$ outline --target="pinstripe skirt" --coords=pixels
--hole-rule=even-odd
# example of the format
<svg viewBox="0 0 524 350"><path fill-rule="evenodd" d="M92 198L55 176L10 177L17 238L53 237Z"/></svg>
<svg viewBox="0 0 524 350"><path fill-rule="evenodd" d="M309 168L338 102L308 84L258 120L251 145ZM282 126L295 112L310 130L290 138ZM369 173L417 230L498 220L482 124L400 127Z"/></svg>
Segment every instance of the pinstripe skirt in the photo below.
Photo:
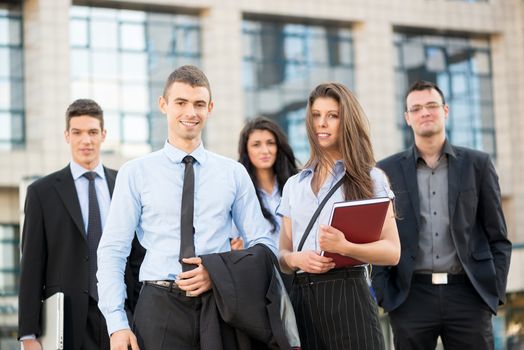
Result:
<svg viewBox="0 0 524 350"><path fill-rule="evenodd" d="M364 266L332 270L324 274L298 273L294 278L291 297L297 321L302 346L303 350L385 350L385 345L378 314L378 307L370 292L366 277L366 272Z"/></svg>

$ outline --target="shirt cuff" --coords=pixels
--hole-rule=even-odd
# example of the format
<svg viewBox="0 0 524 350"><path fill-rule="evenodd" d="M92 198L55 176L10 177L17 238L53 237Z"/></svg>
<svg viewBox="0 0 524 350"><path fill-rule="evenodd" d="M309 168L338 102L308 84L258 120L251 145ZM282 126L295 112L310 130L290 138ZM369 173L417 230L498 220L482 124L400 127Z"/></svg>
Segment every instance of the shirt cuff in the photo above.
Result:
<svg viewBox="0 0 524 350"><path fill-rule="evenodd" d="M104 315L107 323L108 331L109 336L115 332L121 330L126 329L130 329L128 320L125 311L121 311L119 310L113 312L109 314Z"/></svg>
<svg viewBox="0 0 524 350"><path fill-rule="evenodd" d="M25 335L21 337L20 336L20 341L27 340L34 340L36 339L36 335L34 334L30 334L32 335Z"/></svg>

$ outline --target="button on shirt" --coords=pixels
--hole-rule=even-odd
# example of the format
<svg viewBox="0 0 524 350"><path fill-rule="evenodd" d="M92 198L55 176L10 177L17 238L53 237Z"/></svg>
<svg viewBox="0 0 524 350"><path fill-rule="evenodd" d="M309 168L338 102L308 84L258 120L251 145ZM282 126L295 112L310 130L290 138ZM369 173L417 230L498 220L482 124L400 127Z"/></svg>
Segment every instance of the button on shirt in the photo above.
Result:
<svg viewBox="0 0 524 350"><path fill-rule="evenodd" d="M342 177L345 172L342 161L336 161L334 168L334 175L330 174L320 189L317 196L312 190L311 183L314 172L314 167L308 167L292 177L285 184L280 205L277 211L279 215L289 217L292 224L292 233L293 251L297 251L298 246L307 227L311 218L319 205L330 190ZM319 225L322 224L328 225L333 203L344 201L343 185L335 191L322 210L303 246L302 251L309 250L319 251ZM387 179L383 171L377 168L373 168L370 173L374 186L374 196L394 198L394 194L390 189Z"/></svg>
<svg viewBox="0 0 524 350"><path fill-rule="evenodd" d="M413 271L420 273L445 272L454 274L460 273L462 269L449 228L450 222L448 204L448 157L455 157L454 151L446 141L436 167L433 169L428 166L415 148L414 153L414 158L416 162L418 191L420 211L420 221L418 249Z"/></svg>
<svg viewBox="0 0 524 350"><path fill-rule="evenodd" d="M123 277L126 258L129 254L135 229L139 241L147 251L140 270L140 280L174 280L181 271L181 265L178 260L180 248L180 214L184 167L182 160L187 154L166 142L163 149L127 163L119 171L108 218L98 251L99 306L106 319L109 333L129 327L124 308L125 287ZM190 154L195 158L194 235L196 256L230 250L229 238L233 222L248 245L263 243L276 253L276 248L270 234L271 226L262 214L255 190L247 171L240 163L205 150L202 144Z"/></svg>
<svg viewBox="0 0 524 350"><path fill-rule="evenodd" d="M102 163L100 162L96 168L92 170L86 169L71 160L70 165L71 172L73 177L80 206L84 225L85 233L87 232L89 209L89 191L88 193L89 180L83 176L85 172L92 171L96 172L97 176L95 180L95 186L100 213L102 226L105 224L110 204L111 198Z"/></svg>

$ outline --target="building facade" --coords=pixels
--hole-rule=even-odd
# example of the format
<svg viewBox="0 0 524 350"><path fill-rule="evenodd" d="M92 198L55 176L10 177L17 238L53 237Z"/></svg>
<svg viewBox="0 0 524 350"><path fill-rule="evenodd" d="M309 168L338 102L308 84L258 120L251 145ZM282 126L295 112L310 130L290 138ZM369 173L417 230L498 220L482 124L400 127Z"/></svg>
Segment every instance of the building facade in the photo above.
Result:
<svg viewBox="0 0 524 350"><path fill-rule="evenodd" d="M524 107L524 87L520 83L524 76L524 1L520 0L224 0L130 0L126 1L0 0L0 348L8 347L16 336L17 290L21 211L25 186L32 177L44 175L62 167L69 161L69 152L63 138L65 108L77 97L94 98L105 109L107 139L103 146L103 163L117 168L125 161L161 147L166 137L166 123L156 104L167 76L175 67L187 63L199 65L210 79L215 107L204 136L205 146L211 150L236 159L237 138L245 120L261 114L272 118L284 128L299 159L304 163L309 155L304 125L306 98L312 87L323 81L334 80L347 84L358 96L368 116L377 159L403 149L412 139L403 121L404 91L413 80L422 79L434 81L442 87L451 110L447 130L449 139L454 143L483 150L491 154L499 173L505 213L511 240L516 243L508 287L509 301L495 321L498 349L515 349L524 332L524 275L519 261L524 259L524 200L524 145L520 142L524 129L524 119L518 115Z"/></svg>

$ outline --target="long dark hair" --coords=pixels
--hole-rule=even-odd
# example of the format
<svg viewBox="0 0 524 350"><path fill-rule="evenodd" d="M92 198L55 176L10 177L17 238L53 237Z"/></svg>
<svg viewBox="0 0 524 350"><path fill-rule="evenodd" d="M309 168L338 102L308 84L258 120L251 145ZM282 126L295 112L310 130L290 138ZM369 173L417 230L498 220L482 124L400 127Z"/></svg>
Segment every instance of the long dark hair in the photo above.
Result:
<svg viewBox="0 0 524 350"><path fill-rule="evenodd" d="M344 85L337 83L325 83L317 86L309 95L306 119L306 127L310 146L310 158L306 164L306 167L314 164L331 169L330 161L322 150L315 134L312 106L317 98L333 98L339 105L340 126L338 138L340 151L345 168L344 191L344 196L346 200L373 198L373 183L370 173L371 169L375 166L375 162L372 145L370 140L368 120L360 104L353 93Z"/></svg>
<svg viewBox="0 0 524 350"><path fill-rule="evenodd" d="M265 207L258 189L258 185L256 175L256 169L251 162L248 155L247 145L250 134L256 130L265 130L271 132L274 136L277 148L276 160L272 168L275 174L279 193L281 194L285 183L290 177L298 172L295 156L290 146L287 141L287 137L276 123L265 117L258 117L247 122L241 132L238 145L239 161L246 168L253 183L257 189L256 193L264 216L273 226L273 231L277 230L277 223L275 218L268 208Z"/></svg>

